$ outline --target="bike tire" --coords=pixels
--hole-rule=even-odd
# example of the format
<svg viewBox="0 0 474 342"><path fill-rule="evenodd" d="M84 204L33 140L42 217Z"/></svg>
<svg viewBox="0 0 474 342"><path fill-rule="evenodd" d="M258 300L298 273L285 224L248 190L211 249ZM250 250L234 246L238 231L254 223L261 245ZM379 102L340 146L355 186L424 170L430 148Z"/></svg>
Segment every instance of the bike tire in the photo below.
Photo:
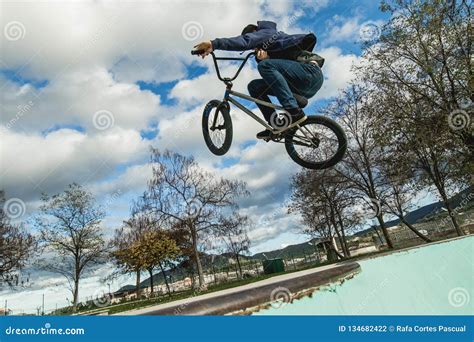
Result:
<svg viewBox="0 0 474 342"><path fill-rule="evenodd" d="M202 129L204 140L208 148L213 154L221 156L228 152L231 146L233 137L233 131L232 122L229 111L229 103L217 100L212 100L208 102L203 112L202 121ZM210 135L211 128L213 123L211 121L214 117L211 115L214 109L216 111L215 115L221 116L223 121L222 128L219 130L224 131L225 137L222 146L217 146Z"/></svg>
<svg viewBox="0 0 474 342"><path fill-rule="evenodd" d="M327 169L335 165L343 159L347 149L347 139L344 131L338 123L327 117L317 115L315 116L310 116L301 124L298 126L303 127L307 125L320 125L324 126L333 132L336 137L338 142L337 151L330 159L319 162L311 162L303 159L296 151L294 141L295 134L299 131L299 127L292 128L285 136L285 147L288 154L293 161L305 168L317 170Z"/></svg>

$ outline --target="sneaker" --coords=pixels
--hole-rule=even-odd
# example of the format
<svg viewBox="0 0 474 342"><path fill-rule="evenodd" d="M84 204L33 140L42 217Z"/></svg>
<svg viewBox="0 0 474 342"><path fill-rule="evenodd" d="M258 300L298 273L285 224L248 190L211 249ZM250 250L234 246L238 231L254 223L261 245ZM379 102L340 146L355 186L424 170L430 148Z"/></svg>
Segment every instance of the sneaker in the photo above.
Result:
<svg viewBox="0 0 474 342"><path fill-rule="evenodd" d="M305 121L307 118L306 114L300 109L302 108L295 108L291 109L287 109L291 116L291 123L288 127L292 127L301 123Z"/></svg>
<svg viewBox="0 0 474 342"><path fill-rule="evenodd" d="M271 124L274 129L273 133L278 133L282 132L299 124L305 121L307 117L303 111L299 108L294 108L290 109L286 109L288 113L274 114L277 116L272 117Z"/></svg>
<svg viewBox="0 0 474 342"><path fill-rule="evenodd" d="M257 132L256 138L259 139L270 139L272 135L272 132L270 130L266 129L267 130L262 131L258 133Z"/></svg>

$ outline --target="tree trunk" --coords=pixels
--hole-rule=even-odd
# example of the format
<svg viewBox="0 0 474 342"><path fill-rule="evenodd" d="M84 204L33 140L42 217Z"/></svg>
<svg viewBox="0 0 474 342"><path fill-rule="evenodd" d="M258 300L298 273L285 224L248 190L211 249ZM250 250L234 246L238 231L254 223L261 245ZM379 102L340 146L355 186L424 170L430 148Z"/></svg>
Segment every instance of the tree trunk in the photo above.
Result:
<svg viewBox="0 0 474 342"><path fill-rule="evenodd" d="M419 237L426 242L432 242L432 240L420 233L414 226L410 224L405 220L404 216L398 216L402 223L404 224Z"/></svg>
<svg viewBox="0 0 474 342"><path fill-rule="evenodd" d="M373 224L372 226L381 244L383 244L383 241L377 228L376 224Z"/></svg>
<svg viewBox="0 0 474 342"><path fill-rule="evenodd" d="M239 271L240 277L241 279L243 275L242 274L242 270L240 261L238 252L236 255L236 259Z"/></svg>
<svg viewBox="0 0 474 342"><path fill-rule="evenodd" d="M448 212L448 214L455 229L458 236L463 236L465 235L461 228L460 227L455 217L455 213L452 210L451 206L447 197L446 194L442 193L442 196L444 204Z"/></svg>
<svg viewBox="0 0 474 342"><path fill-rule="evenodd" d="M388 233L388 231L385 225L382 214L378 214L380 215L377 215L377 219L382 230L382 232L386 241L387 245L389 249L393 249L393 244L391 239Z"/></svg>
<svg viewBox="0 0 474 342"><path fill-rule="evenodd" d="M76 248L74 255L75 260L74 277L73 282L74 280L73 295L73 312L76 312L78 303L79 282L80 278L80 269L81 271L80 264L80 257L79 250Z"/></svg>
<svg viewBox="0 0 474 342"><path fill-rule="evenodd" d="M199 279L199 285L200 289L205 287L203 271L201 262L200 260L198 248L197 233L193 226L192 228L191 226L191 232L193 249L195 260L197 270Z"/></svg>
<svg viewBox="0 0 474 342"><path fill-rule="evenodd" d="M154 287L153 272L153 268L149 268L148 270L150 277L150 287L151 285L150 291L150 295L153 295L154 293Z"/></svg>
<svg viewBox="0 0 474 342"><path fill-rule="evenodd" d="M140 296L140 291L141 293L140 284L140 270L137 270L136 273L136 288L137 300Z"/></svg>
<svg viewBox="0 0 474 342"><path fill-rule="evenodd" d="M465 235L461 228L459 226L455 217L455 213L453 212L447 195L445 189L444 184L442 184L434 179L433 178L436 187L438 191L447 210L456 232L458 236L462 236Z"/></svg>
<svg viewBox="0 0 474 342"><path fill-rule="evenodd" d="M348 253L346 249L342 240L341 234L337 228L337 224L332 219L333 226L336 233L338 239L340 243L344 257L347 257L348 255ZM335 251L337 247L337 243L336 246L334 246Z"/></svg>
<svg viewBox="0 0 474 342"><path fill-rule="evenodd" d="M171 293L167 277L166 276L165 272L162 266L161 262L159 262L159 266L163 276L167 290L168 295L171 297Z"/></svg>
<svg viewBox="0 0 474 342"><path fill-rule="evenodd" d="M347 242L345 234L344 227L342 220L342 218L338 210L337 212L338 220L341 230L342 242L345 248L347 255L347 257L350 257L350 251L347 245Z"/></svg>
<svg viewBox="0 0 474 342"><path fill-rule="evenodd" d="M76 279L74 279L73 299L73 307L72 309L74 313L77 311L78 298L79 286L79 277L76 277Z"/></svg>

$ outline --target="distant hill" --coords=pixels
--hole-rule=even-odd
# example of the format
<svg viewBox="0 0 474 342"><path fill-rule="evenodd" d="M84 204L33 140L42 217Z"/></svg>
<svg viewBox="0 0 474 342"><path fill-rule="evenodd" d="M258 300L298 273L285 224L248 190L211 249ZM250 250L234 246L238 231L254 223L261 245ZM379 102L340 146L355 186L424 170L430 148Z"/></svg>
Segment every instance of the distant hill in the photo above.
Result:
<svg viewBox="0 0 474 342"><path fill-rule="evenodd" d="M268 251L255 254L252 257L252 259L261 260L279 258L303 257L306 254L310 254L315 252L315 247L311 243L315 242L319 239L313 239L299 244L289 245L284 248L276 250Z"/></svg>
<svg viewBox="0 0 474 342"><path fill-rule="evenodd" d="M442 212L442 208L444 208L444 204L442 202L438 201L419 208L410 212L405 216L409 224L414 224L423 220L428 220L433 218ZM466 197L474 190L472 186L457 194L450 199L450 203L453 208L457 208ZM399 218L391 221L386 222L386 226L389 227L399 225L400 221ZM358 236L364 235L368 232L373 230L372 227L353 234L353 235Z"/></svg>

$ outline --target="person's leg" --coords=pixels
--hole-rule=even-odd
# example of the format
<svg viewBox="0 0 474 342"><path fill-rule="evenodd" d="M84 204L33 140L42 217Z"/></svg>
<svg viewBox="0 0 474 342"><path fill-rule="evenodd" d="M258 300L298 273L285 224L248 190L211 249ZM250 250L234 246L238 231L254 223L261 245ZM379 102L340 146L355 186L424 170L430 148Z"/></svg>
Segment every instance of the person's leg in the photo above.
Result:
<svg viewBox="0 0 474 342"><path fill-rule="evenodd" d="M310 63L305 64L301 64L301 66L306 72L308 77L305 81L303 87L300 86L298 90L294 88L290 82L290 87L294 93L301 95L307 98L311 98L319 91L322 86L324 79L320 66Z"/></svg>
<svg viewBox="0 0 474 342"><path fill-rule="evenodd" d="M268 102L271 102L268 95L273 95L269 86L263 79L256 79L251 81L248 85L248 91L251 96L260 100ZM257 105L261 111L266 121L270 123L270 119L275 111L274 109L269 107L258 104Z"/></svg>
<svg viewBox="0 0 474 342"><path fill-rule="evenodd" d="M258 70L265 82L271 87L271 91L278 99L283 107L291 111L299 108L293 94L296 93L306 97L312 97L318 91L322 84L322 74L320 68L315 65L311 65L289 60L277 59L268 59L258 63Z"/></svg>

